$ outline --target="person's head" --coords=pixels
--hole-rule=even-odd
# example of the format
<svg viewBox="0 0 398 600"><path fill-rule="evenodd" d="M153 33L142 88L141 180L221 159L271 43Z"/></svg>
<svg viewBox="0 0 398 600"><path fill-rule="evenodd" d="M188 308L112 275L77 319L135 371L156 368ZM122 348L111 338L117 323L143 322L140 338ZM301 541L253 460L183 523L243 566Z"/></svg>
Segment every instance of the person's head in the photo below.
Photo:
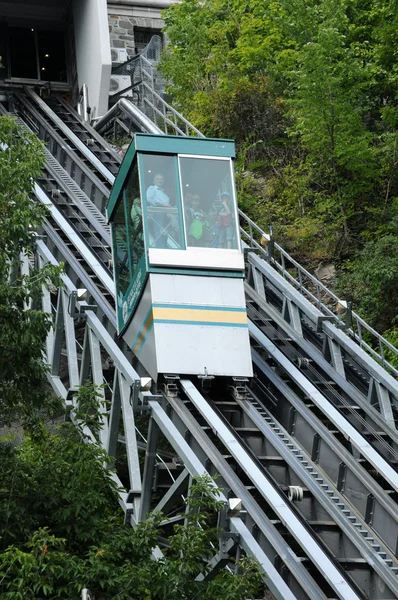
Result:
<svg viewBox="0 0 398 600"><path fill-rule="evenodd" d="M196 195L195 194L192 198L192 204L193 208L197 210L198 209L200 208L200 196Z"/></svg>
<svg viewBox="0 0 398 600"><path fill-rule="evenodd" d="M212 208L211 208L208 213L207 218L210 224L212 224L216 221L218 216L218 212Z"/></svg>
<svg viewBox="0 0 398 600"><path fill-rule="evenodd" d="M223 192L221 195L221 201L222 203L225 202L229 203L230 199L230 196L228 192Z"/></svg>
<svg viewBox="0 0 398 600"><path fill-rule="evenodd" d="M164 177L162 173L157 173L154 177L154 185L158 186L158 187L162 188L164 184Z"/></svg>
<svg viewBox="0 0 398 600"><path fill-rule="evenodd" d="M190 193L189 193L185 195L185 204L188 206L192 206L193 199L193 195Z"/></svg>

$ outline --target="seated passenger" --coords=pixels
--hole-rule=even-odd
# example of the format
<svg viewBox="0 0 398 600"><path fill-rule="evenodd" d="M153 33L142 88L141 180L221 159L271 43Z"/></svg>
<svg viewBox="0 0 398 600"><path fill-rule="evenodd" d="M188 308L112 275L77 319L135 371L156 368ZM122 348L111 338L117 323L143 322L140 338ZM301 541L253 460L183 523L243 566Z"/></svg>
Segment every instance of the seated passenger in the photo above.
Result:
<svg viewBox="0 0 398 600"><path fill-rule="evenodd" d="M148 221L151 225L152 231L154 238L154 246L158 248L167 248L167 243L168 235L166 230L166 226L168 222L168 216L166 212L162 212L156 213L156 211L150 211L150 207L157 208L170 207L170 201L168 195L163 191L164 179L163 174L157 173L154 178L154 184L148 187L146 195L148 207Z"/></svg>
<svg viewBox="0 0 398 600"><path fill-rule="evenodd" d="M231 201L230 196L228 192L223 192L221 195L221 210L217 220L219 231L218 247L231 249L234 236L234 231L233 212L231 208Z"/></svg>

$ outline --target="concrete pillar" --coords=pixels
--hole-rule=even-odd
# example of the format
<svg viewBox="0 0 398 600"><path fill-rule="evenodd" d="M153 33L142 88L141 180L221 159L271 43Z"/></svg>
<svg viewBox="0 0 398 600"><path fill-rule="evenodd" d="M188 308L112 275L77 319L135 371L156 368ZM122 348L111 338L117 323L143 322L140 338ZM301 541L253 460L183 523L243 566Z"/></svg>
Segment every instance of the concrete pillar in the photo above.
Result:
<svg viewBox="0 0 398 600"><path fill-rule="evenodd" d="M110 41L109 36L107 6L107 0L73 0L73 14L75 35L76 56L79 90L84 83L88 86L89 102L92 117L102 116L107 110L108 104L111 69Z"/></svg>

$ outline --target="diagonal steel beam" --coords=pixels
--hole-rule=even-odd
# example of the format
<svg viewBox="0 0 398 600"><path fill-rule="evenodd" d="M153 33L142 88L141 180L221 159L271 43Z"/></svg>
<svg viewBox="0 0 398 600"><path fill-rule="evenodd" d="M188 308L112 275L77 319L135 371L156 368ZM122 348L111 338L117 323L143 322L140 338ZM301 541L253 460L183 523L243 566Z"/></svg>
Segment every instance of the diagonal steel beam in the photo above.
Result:
<svg viewBox="0 0 398 600"><path fill-rule="evenodd" d="M266 584L277 600L297 600L286 583L271 562L239 517L230 517L230 530L240 536L240 544L247 554L256 558L259 563L260 569L266 576ZM153 417L161 430L178 454L183 460L186 467L192 476L199 476L208 475L207 471L157 401L149 401L149 405L151 409ZM222 501L227 502L226 498L221 492L219 496Z"/></svg>

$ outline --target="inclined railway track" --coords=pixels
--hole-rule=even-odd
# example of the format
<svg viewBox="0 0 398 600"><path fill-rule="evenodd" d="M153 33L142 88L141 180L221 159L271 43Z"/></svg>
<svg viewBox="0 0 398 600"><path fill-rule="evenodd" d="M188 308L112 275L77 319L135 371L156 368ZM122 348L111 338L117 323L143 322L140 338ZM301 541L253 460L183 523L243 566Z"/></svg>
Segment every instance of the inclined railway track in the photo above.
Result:
<svg viewBox="0 0 398 600"><path fill-rule="evenodd" d="M398 597L398 518L397 433L363 397L370 384L365 371L344 354L344 372L321 356L322 340L309 321L304 323L303 345L297 338L297 312L288 324L280 319L281 300L277 293L267 290L267 301L274 294L274 307L248 285L248 309L256 375L249 390L242 385L205 390L204 396L188 381L179 382L179 396L165 391L170 417L212 474L220 473L222 487L243 500L242 520L255 534L258 542L283 576L298 599L366 598L377 600ZM121 159L59 97L51 103L52 109L31 91L25 96L16 94L15 103L25 123L48 143L45 175L35 188L38 200L50 204L50 215L45 224L49 247L57 257L66 262L68 273L88 291L100 314L114 333L114 294L112 278L108 269L110 257L110 235L102 213ZM288 500L290 485L303 488L303 499L295 502Z"/></svg>

